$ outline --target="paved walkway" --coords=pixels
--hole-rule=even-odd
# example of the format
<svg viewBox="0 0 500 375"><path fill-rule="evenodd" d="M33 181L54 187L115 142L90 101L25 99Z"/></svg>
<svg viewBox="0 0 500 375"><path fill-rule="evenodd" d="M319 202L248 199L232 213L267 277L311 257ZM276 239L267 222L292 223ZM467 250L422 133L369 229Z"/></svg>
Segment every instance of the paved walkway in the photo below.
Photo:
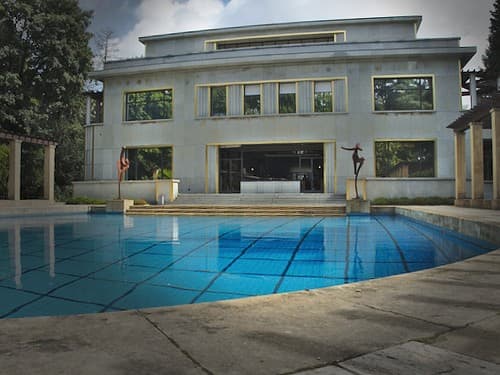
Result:
<svg viewBox="0 0 500 375"><path fill-rule="evenodd" d="M61 317L6 319L0 321L0 374L299 374L306 375L341 374L500 374L500 249L462 262L419 272L323 289L203 304L112 313ZM500 215L499 211L473 210L452 207L419 208L422 212L430 209L435 214L470 220L485 221L500 228Z"/></svg>

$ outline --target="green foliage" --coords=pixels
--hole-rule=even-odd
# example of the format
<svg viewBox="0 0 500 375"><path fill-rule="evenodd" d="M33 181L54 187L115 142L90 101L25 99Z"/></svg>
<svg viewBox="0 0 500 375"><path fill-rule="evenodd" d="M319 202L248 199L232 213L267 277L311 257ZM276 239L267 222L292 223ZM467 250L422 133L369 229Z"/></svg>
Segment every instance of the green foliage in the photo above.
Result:
<svg viewBox="0 0 500 375"><path fill-rule="evenodd" d="M375 141L376 173L376 177L434 177L434 141Z"/></svg>
<svg viewBox="0 0 500 375"><path fill-rule="evenodd" d="M490 13L490 21L488 41L488 46L482 58L485 69L481 74L483 81L478 86L482 95L487 95L496 91L496 80L500 75L500 0L494 0L493 9Z"/></svg>
<svg viewBox="0 0 500 375"><path fill-rule="evenodd" d="M59 143L56 153L56 191L76 178L81 179L83 159L83 130L75 130L83 121L83 103L82 86L91 67L92 54L88 46L90 35L86 30L90 23L91 13L82 11L78 6L77 0L3 0L0 4L0 127L5 130L53 140ZM22 172L23 176L21 195L25 197L40 197L40 177L43 172L43 147L33 147L23 144Z"/></svg>
<svg viewBox="0 0 500 375"><path fill-rule="evenodd" d="M128 149L127 152L127 156L130 162L130 167L127 174L127 180L151 180L155 178L162 179L168 179L172 178L171 169L172 169L171 165L172 151L171 147L163 147L159 148L150 148Z"/></svg>
<svg viewBox="0 0 500 375"><path fill-rule="evenodd" d="M224 85L219 87L211 87L211 116L226 116L226 88Z"/></svg>
<svg viewBox="0 0 500 375"><path fill-rule="evenodd" d="M314 111L317 112L331 112L333 111L332 104L332 93L330 92L317 92L319 93L315 93L315 106Z"/></svg>
<svg viewBox="0 0 500 375"><path fill-rule="evenodd" d="M91 198L85 197L73 197L66 200L66 204L106 204L106 201L104 200Z"/></svg>
<svg viewBox="0 0 500 375"><path fill-rule="evenodd" d="M376 78L374 82L375 111L390 111L433 110L433 85L431 77L417 77L413 78Z"/></svg>
<svg viewBox="0 0 500 375"><path fill-rule="evenodd" d="M410 198L406 197L392 198L379 197L372 200L371 203L373 205L454 205L454 197L422 197Z"/></svg>
<svg viewBox="0 0 500 375"><path fill-rule="evenodd" d="M134 121L151 120L172 118L172 90L158 90L156 91L152 91L129 93L127 95L127 121Z"/></svg>
<svg viewBox="0 0 500 375"><path fill-rule="evenodd" d="M294 93L280 93L279 96L279 113L296 113L296 94Z"/></svg>

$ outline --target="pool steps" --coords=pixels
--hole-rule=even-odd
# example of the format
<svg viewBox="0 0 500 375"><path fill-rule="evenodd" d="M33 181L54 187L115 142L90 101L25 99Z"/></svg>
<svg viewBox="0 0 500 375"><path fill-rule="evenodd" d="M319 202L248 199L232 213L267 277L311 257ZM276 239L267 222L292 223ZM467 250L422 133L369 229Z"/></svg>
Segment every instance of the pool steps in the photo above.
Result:
<svg viewBox="0 0 500 375"><path fill-rule="evenodd" d="M303 216L345 216L345 202L341 196L329 194L284 194L264 193L262 194L180 194L176 200L170 204L146 206L132 206L126 213L130 215L218 215L228 216L233 215L256 216L288 216L292 215Z"/></svg>

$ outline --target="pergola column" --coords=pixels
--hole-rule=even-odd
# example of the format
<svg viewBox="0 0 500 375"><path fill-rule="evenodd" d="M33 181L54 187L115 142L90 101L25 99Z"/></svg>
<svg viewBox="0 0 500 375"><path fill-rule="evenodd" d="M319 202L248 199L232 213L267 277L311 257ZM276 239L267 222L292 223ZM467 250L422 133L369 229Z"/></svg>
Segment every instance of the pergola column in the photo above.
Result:
<svg viewBox="0 0 500 375"><path fill-rule="evenodd" d="M491 118L491 125L492 147L493 180L493 195L492 208L496 209L500 209L500 108L493 108L490 110Z"/></svg>
<svg viewBox="0 0 500 375"><path fill-rule="evenodd" d="M22 142L16 139L12 139L9 143L9 168L8 191L8 199L13 200L20 200L21 184L21 148Z"/></svg>
<svg viewBox="0 0 500 375"><path fill-rule="evenodd" d="M465 138L465 131L455 131L454 134L455 161L455 200L461 200L466 198L466 171Z"/></svg>
<svg viewBox="0 0 500 375"><path fill-rule="evenodd" d="M54 183L55 160L55 145L51 144L45 146L44 159L44 199L52 201L54 200L54 187L55 181Z"/></svg>
<svg viewBox="0 0 500 375"><path fill-rule="evenodd" d="M472 205L475 206L483 203L474 202L474 200L484 200L484 169L483 140L482 133L483 127L481 122L473 122L469 124L471 132L470 148L471 160L471 191Z"/></svg>

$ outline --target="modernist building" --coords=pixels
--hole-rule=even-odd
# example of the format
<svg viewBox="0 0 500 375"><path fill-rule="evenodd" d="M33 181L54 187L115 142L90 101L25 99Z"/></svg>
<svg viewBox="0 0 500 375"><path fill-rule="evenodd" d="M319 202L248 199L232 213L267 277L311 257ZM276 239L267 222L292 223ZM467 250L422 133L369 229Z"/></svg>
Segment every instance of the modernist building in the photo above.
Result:
<svg viewBox="0 0 500 375"><path fill-rule="evenodd" d="M86 144L86 181L75 185L76 195L105 196L104 183L116 179L116 164L122 147L126 147L131 166L127 173L127 180L151 180L157 177L178 179L180 193L294 192L313 193L345 193L346 179L353 176L351 153L340 148L360 144L365 162L359 176L367 179L369 197L392 196L454 195L454 140L446 127L461 114L461 69L476 52L475 47L460 47L459 38L418 39L417 34L421 21L419 16L302 22L228 28L143 37L139 39L145 46L145 58L108 62L103 69L93 73L93 77L103 82L103 107L98 106L102 119L88 122Z"/></svg>

